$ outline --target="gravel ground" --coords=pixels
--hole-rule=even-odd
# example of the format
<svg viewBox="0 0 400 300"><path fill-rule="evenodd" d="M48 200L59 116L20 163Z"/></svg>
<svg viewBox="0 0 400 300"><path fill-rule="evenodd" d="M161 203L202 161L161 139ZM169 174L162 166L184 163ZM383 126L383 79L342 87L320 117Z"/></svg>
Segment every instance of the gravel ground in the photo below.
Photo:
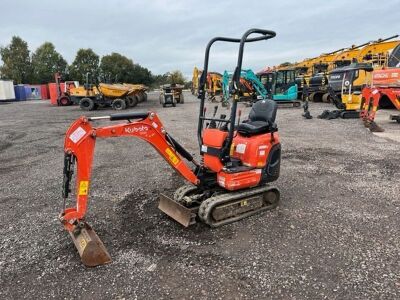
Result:
<svg viewBox="0 0 400 300"><path fill-rule="evenodd" d="M114 260L111 264L90 269L83 266L70 238L56 218L62 207L61 189L63 158L63 138L68 125L82 113L78 107L52 107L46 101L0 104L0 299L19 299L25 298L202 299L400 299L400 293L400 204L399 143L370 133L356 120L303 120L300 109L279 109L277 118L283 149L280 179L275 183L281 190L281 204L277 209L214 230L200 223L185 229L157 210L159 192L171 193L183 182L149 145L137 139L126 138L102 140L97 143L87 219L104 242ZM156 110L170 133L193 153L198 153L195 130L197 125L198 101L190 95L186 95L186 103L175 108L161 108L157 101L158 94L152 93L147 101L132 110ZM312 115L330 107L326 104L311 104ZM87 113L91 115L108 114L108 110Z"/></svg>

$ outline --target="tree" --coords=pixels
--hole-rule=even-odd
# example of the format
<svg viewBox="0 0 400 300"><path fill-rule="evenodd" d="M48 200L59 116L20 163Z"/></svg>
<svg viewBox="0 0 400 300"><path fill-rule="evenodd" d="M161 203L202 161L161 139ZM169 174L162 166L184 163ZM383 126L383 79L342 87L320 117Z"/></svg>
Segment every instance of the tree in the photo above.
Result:
<svg viewBox="0 0 400 300"><path fill-rule="evenodd" d="M76 80L81 82L85 82L86 73L90 73L92 78L97 78L99 69L99 57L93 50L89 48L90 49L79 49L74 60L69 69L69 76L72 80Z"/></svg>
<svg viewBox="0 0 400 300"><path fill-rule="evenodd" d="M46 83L50 82L54 80L54 74L57 72L64 72L67 67L67 63L63 57L56 51L54 46L51 42L46 42L38 48L32 56L32 80L37 83Z"/></svg>
<svg viewBox="0 0 400 300"><path fill-rule="evenodd" d="M138 64L134 64L132 60L125 56L114 52L109 55L103 56L101 60L100 67L101 72L103 79L107 82L119 82L136 83L140 83L148 85L151 85L154 81L153 77L151 73L148 69L143 67Z"/></svg>
<svg viewBox="0 0 400 300"><path fill-rule="evenodd" d="M131 78L134 72L134 66L133 61L125 56L114 52L109 55L106 55L102 57L100 65L100 69L103 77L107 82L133 82Z"/></svg>
<svg viewBox="0 0 400 300"><path fill-rule="evenodd" d="M11 42L8 46L0 48L0 55L4 65L0 67L1 77L15 81L17 84L22 83L28 83L30 79L31 69L30 59L30 55L27 42L26 42L17 36L13 36Z"/></svg>
<svg viewBox="0 0 400 300"><path fill-rule="evenodd" d="M169 74L171 73L166 73L162 75L154 75L153 78L153 82L152 86L154 87L158 87L164 84L169 83Z"/></svg>
<svg viewBox="0 0 400 300"><path fill-rule="evenodd" d="M153 78L153 82L152 86L154 87L158 87L164 84L183 84L186 86L190 86L186 81L185 83L185 79L181 71L177 70L174 71L165 73L161 75L156 75L152 76Z"/></svg>
<svg viewBox="0 0 400 300"><path fill-rule="evenodd" d="M185 83L185 79L181 71L177 70L176 70L169 73L169 83L174 84L183 84Z"/></svg>
<svg viewBox="0 0 400 300"><path fill-rule="evenodd" d="M130 75L130 82L134 83L138 83L147 85L151 85L154 81L153 75L152 75L151 71L146 68L143 67L138 64L134 64L133 68Z"/></svg>

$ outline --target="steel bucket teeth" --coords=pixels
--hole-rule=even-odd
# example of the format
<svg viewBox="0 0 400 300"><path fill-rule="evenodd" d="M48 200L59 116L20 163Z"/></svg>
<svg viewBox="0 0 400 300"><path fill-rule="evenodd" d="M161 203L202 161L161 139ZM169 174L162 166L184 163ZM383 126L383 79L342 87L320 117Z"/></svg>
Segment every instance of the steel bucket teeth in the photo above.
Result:
<svg viewBox="0 0 400 300"><path fill-rule="evenodd" d="M74 243L78 251L81 258L83 264L88 267L93 267L109 263L111 262L111 258L107 250L102 242L98 236L92 228L91 228L86 222L84 226L79 233L69 232Z"/></svg>

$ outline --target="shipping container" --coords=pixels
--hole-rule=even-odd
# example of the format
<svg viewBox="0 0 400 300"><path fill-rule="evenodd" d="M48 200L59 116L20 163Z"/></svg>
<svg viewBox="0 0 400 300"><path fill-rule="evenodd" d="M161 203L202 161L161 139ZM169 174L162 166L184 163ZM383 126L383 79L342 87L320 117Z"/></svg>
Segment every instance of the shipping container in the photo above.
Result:
<svg viewBox="0 0 400 300"><path fill-rule="evenodd" d="M42 100L48 100L49 98L49 92L47 84L42 84L41 87L41 94Z"/></svg>
<svg viewBox="0 0 400 300"><path fill-rule="evenodd" d="M40 100L41 98L41 90L40 85L26 85L27 93L27 100Z"/></svg>
<svg viewBox="0 0 400 300"><path fill-rule="evenodd" d="M10 81L0 80L0 101L11 100L15 100L15 93L14 88L13 81Z"/></svg>
<svg viewBox="0 0 400 300"><path fill-rule="evenodd" d="M29 100L31 95L31 90L29 86L28 85L24 85L25 93L26 100Z"/></svg>
<svg viewBox="0 0 400 300"><path fill-rule="evenodd" d="M26 97L25 86L21 84L14 86L15 96L16 100L21 101L27 100L26 99Z"/></svg>

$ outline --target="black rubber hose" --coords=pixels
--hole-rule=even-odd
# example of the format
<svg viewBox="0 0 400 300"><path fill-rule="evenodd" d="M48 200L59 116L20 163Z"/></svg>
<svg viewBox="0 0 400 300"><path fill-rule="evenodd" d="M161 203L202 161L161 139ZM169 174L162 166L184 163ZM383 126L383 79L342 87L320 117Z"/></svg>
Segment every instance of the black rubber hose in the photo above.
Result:
<svg viewBox="0 0 400 300"><path fill-rule="evenodd" d="M124 120L139 119L143 119L148 117L149 113L147 112L133 112L131 113L124 113L114 114L110 115L110 121Z"/></svg>
<svg viewBox="0 0 400 300"><path fill-rule="evenodd" d="M168 139L173 145L173 146L178 153L183 157L189 161L192 162L193 160L193 156L185 149L173 138L168 134L166 134L166 136Z"/></svg>

